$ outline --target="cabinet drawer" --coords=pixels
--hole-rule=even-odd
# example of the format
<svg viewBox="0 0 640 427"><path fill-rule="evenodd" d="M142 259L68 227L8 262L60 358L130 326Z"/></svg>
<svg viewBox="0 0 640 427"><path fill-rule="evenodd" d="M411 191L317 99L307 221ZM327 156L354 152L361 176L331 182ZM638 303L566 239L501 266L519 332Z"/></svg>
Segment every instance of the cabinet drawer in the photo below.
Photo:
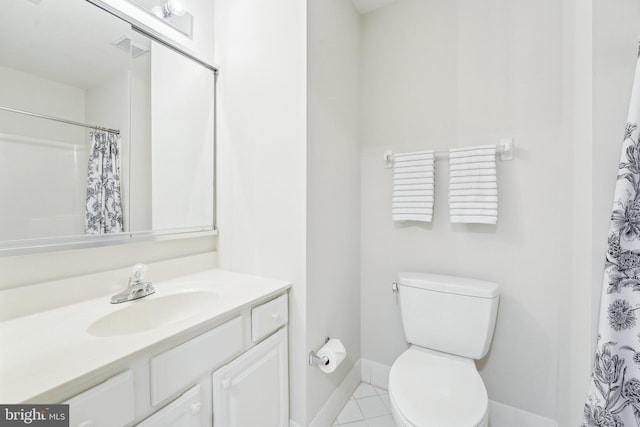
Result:
<svg viewBox="0 0 640 427"><path fill-rule="evenodd" d="M253 343L257 341L288 322L288 295L286 294L271 301L254 308L252 311L252 337Z"/></svg>
<svg viewBox="0 0 640 427"><path fill-rule="evenodd" d="M156 405L186 386L192 383L206 372L219 366L243 350L242 317L237 317L232 320L183 344L155 357L150 360L151 390L151 405Z"/></svg>
<svg viewBox="0 0 640 427"><path fill-rule="evenodd" d="M95 387L72 398L64 403L69 404L70 418L70 426L85 426L100 427L121 426L132 422L135 418L134 397L134 379L132 370L128 370Z"/></svg>

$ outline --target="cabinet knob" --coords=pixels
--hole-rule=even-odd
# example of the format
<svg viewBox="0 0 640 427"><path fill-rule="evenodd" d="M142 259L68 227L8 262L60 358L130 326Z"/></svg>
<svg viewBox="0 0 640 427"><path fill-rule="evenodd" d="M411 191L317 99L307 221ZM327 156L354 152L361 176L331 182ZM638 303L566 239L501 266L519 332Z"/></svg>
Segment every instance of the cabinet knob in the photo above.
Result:
<svg viewBox="0 0 640 427"><path fill-rule="evenodd" d="M276 312L271 315L271 316L274 321L278 321L280 318L280 313L278 312Z"/></svg>
<svg viewBox="0 0 640 427"><path fill-rule="evenodd" d="M230 379L223 379L221 383L224 390L228 390L230 388L231 384L231 383Z"/></svg>
<svg viewBox="0 0 640 427"><path fill-rule="evenodd" d="M95 425L94 421L90 420L87 420L82 422L78 424L77 423L77 427L91 427L95 426Z"/></svg>

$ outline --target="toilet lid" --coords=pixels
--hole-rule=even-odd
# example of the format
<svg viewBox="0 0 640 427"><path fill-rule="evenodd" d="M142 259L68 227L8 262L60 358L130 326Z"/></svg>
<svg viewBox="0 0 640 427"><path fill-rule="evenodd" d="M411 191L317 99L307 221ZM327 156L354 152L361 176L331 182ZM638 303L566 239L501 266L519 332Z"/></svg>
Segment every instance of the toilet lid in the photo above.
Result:
<svg viewBox="0 0 640 427"><path fill-rule="evenodd" d="M486 390L472 360L413 347L403 353L392 366L389 378L389 394L401 415L414 426L421 427L474 427L480 424L487 412L488 402Z"/></svg>

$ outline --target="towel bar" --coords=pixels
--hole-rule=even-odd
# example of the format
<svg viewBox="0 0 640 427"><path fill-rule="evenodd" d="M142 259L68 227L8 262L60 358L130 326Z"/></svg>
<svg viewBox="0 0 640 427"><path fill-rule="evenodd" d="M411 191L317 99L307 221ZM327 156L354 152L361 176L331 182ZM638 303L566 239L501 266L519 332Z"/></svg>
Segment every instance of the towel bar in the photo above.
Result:
<svg viewBox="0 0 640 427"><path fill-rule="evenodd" d="M505 161L513 160L514 144L514 139L511 137L507 138L504 138L500 140L499 144L496 145L496 154L499 154L500 160ZM393 150L385 150L383 156L383 160L386 168L393 168ZM442 159L448 159L449 151L436 151L435 154L435 158L439 160Z"/></svg>

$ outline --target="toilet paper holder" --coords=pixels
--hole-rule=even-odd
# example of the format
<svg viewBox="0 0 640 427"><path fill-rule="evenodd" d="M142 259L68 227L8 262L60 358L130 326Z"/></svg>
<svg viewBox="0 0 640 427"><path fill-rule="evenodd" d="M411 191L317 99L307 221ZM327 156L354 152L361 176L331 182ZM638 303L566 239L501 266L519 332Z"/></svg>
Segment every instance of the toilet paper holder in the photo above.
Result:
<svg viewBox="0 0 640 427"><path fill-rule="evenodd" d="M315 364L320 365L325 365L325 366L329 364L329 358L325 356L324 357L320 357L312 350L309 354L308 362L311 367ZM330 340L330 336L325 339L325 344Z"/></svg>

